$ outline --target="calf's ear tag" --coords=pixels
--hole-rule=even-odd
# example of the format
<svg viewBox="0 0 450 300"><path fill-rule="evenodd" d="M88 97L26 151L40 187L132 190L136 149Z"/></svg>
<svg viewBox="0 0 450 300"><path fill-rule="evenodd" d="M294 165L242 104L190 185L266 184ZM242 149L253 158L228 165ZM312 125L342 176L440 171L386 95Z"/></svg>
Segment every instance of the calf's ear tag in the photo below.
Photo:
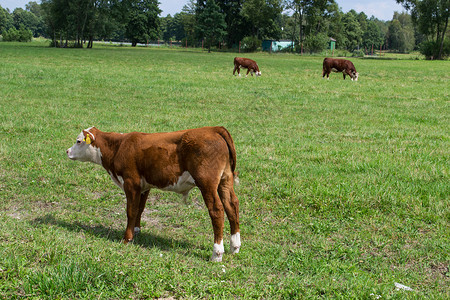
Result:
<svg viewBox="0 0 450 300"><path fill-rule="evenodd" d="M91 144L91 140L89 135L87 135L84 140L85 140L86 144Z"/></svg>

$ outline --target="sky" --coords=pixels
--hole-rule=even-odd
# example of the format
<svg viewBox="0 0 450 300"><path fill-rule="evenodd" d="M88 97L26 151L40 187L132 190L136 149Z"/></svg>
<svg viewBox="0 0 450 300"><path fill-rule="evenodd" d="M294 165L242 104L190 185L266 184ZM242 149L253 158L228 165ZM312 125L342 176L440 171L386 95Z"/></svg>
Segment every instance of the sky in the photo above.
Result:
<svg viewBox="0 0 450 300"><path fill-rule="evenodd" d="M381 20L387 21L392 19L394 11L400 12L404 11L403 7L395 2L395 0L336 0L341 9L345 13L352 9L359 13L362 11L369 17L374 16ZM188 0L159 0L161 6L159 6L162 11L161 16L165 17L168 14L173 15L181 11L184 5L188 3ZM0 4L3 8L7 8L11 11L18 7L25 8L25 5L31 0L0 0ZM40 3L40 0L32 0L39 3Z"/></svg>

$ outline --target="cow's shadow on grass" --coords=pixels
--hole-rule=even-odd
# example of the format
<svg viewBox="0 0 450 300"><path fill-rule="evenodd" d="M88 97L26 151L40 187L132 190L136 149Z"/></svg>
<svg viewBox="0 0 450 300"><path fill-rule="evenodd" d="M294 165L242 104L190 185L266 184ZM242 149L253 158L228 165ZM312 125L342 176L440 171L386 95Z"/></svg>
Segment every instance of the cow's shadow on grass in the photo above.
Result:
<svg viewBox="0 0 450 300"><path fill-rule="evenodd" d="M56 226L75 232L83 232L87 234L101 238L108 239L115 242L123 241L123 235L125 230L119 230L101 225L94 225L84 224L78 221L69 222L55 218L52 214L48 214L37 218L31 221L34 225L38 226L47 224ZM183 252L190 249L195 249L191 243L185 241L181 241L173 238L168 238L149 233L144 231L136 235L132 243L143 247L150 248L156 247L162 250L172 250L175 248L180 248ZM187 251L196 256L202 259L206 259L206 257L201 256L197 251ZM200 250L205 250L204 248L200 247Z"/></svg>

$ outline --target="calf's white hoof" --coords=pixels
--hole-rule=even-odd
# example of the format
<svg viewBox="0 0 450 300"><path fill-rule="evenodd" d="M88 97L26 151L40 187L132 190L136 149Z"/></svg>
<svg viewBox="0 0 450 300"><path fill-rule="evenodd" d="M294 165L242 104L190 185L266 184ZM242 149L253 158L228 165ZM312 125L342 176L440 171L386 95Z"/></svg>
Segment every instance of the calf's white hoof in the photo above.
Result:
<svg viewBox="0 0 450 300"><path fill-rule="evenodd" d="M223 239L220 244L215 243L213 249L213 253L211 259L212 262L221 262L222 260L223 254L224 252Z"/></svg>
<svg viewBox="0 0 450 300"><path fill-rule="evenodd" d="M230 243L230 252L233 254L239 253L240 247L241 247L240 234L238 231L237 233L231 236Z"/></svg>

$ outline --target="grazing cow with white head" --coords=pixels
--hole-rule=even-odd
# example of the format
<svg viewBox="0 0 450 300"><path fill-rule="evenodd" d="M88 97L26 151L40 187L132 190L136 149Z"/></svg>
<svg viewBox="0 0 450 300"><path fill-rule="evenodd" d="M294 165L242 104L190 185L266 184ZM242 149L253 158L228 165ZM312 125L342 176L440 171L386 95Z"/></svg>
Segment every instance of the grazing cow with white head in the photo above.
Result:
<svg viewBox="0 0 450 300"><path fill-rule="evenodd" d="M247 58L238 57L234 57L234 67L233 74L234 76L236 71L237 71L239 76L241 76L240 73L240 68L247 68L247 71L246 78L250 71L252 77L254 72L256 76L261 76L261 73L257 64L255 61Z"/></svg>
<svg viewBox="0 0 450 300"><path fill-rule="evenodd" d="M352 62L348 60L342 59L329 58L325 58L323 62L323 78L327 75L327 79L329 79L329 75L331 71L336 72L342 72L345 81L346 75L350 75L352 82L353 80L357 81L358 79L359 74L356 70Z"/></svg>
<svg viewBox="0 0 450 300"><path fill-rule="evenodd" d="M212 261L221 261L224 250L223 242L224 212L226 212L231 228L231 253L238 253L241 246L239 224L239 202L234 191L234 183L237 178L235 171L236 163L236 152L232 137L224 127L208 127L163 133L146 133L134 132L125 134L110 132L103 132L94 127L90 127L79 134L74 145L66 151L69 158L73 160L96 163L104 167L116 185L124 191L127 199L127 225L124 237L125 244L132 241L134 234L140 231L141 226L140 222L150 189L154 188L181 193L186 199L190 190L196 186L200 189L211 219L214 231L214 240Z"/></svg>

